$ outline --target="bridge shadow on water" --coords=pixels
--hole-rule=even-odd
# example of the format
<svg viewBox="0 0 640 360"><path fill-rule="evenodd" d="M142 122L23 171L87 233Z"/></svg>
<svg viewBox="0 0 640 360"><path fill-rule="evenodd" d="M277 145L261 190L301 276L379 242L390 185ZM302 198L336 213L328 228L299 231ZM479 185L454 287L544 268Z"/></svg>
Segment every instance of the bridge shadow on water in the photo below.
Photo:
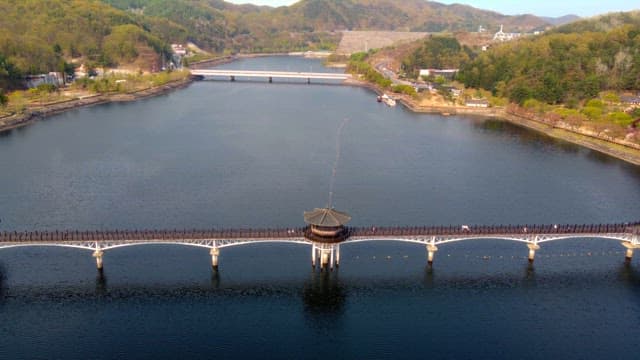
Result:
<svg viewBox="0 0 640 360"><path fill-rule="evenodd" d="M108 293L107 282L107 278L104 272L105 271L98 271L95 282L95 293L97 297L103 297L107 295Z"/></svg>
<svg viewBox="0 0 640 360"><path fill-rule="evenodd" d="M5 268L3 264L0 264L0 303L2 303L5 298L5 292L6 272Z"/></svg>
<svg viewBox="0 0 640 360"><path fill-rule="evenodd" d="M302 293L302 297L305 311L312 315L319 315L323 316L330 315L341 315L344 310L344 306L346 298L346 291L339 279L339 273L337 270L332 272L326 271L320 272L312 271L309 279L305 285Z"/></svg>
<svg viewBox="0 0 640 360"><path fill-rule="evenodd" d="M627 284L632 286L637 292L640 292L640 272L637 267L632 264L628 262L626 262L620 266L618 273L618 279L623 282Z"/></svg>
<svg viewBox="0 0 640 360"><path fill-rule="evenodd" d="M509 287L520 286L524 288L535 288L537 284L536 272L534 264L528 263L523 268L522 273L518 272L509 274L492 274L478 277L470 275L469 277L449 276L446 270L438 270L435 266L433 267L427 265L424 270L422 281L422 285L426 291L437 290L440 288L461 287L481 287L487 285L494 287ZM435 276L439 273L442 276Z"/></svg>

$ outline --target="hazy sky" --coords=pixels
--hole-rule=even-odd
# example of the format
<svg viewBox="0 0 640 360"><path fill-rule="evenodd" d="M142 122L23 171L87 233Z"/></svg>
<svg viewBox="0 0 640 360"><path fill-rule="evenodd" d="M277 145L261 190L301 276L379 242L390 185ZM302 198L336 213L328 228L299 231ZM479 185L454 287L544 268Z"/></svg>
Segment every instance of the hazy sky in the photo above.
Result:
<svg viewBox="0 0 640 360"><path fill-rule="evenodd" d="M635 0L610 0L606 1L598 0L534 0L526 2L522 1L506 0L459 0L455 1L447 0L437 1L448 4L455 3L463 3L477 8L491 10L510 15L517 14L529 13L541 16L560 16L570 14L574 14L585 17L609 12L626 11L636 9L640 9L640 4ZM298 0L226 0L235 3L251 3L260 5L280 6L294 4Z"/></svg>

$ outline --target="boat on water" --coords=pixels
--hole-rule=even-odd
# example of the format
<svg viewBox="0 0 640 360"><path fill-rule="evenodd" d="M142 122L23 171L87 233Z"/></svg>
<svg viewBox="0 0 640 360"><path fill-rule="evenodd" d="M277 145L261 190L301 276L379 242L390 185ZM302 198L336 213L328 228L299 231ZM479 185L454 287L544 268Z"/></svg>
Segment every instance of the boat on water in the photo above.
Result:
<svg viewBox="0 0 640 360"><path fill-rule="evenodd" d="M396 100L390 97L386 94L384 94L382 95L377 97L377 101L380 102L384 102L386 105L391 107L396 106Z"/></svg>

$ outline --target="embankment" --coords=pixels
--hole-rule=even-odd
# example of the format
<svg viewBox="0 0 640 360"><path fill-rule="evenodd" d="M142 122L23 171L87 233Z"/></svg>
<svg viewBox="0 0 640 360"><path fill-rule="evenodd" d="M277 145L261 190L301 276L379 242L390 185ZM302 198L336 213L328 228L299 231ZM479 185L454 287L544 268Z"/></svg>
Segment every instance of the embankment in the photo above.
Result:
<svg viewBox="0 0 640 360"><path fill-rule="evenodd" d="M85 97L37 106L31 106L26 109L24 113L0 118L0 132L9 130L27 125L39 119L66 111L83 107L112 102L125 102L134 101L162 94L170 91L188 86L192 81L189 77L164 84L159 86L151 87L128 93L98 94Z"/></svg>
<svg viewBox="0 0 640 360"><path fill-rule="evenodd" d="M411 111L422 113L435 113L445 115L462 115L492 117L515 124L560 140L565 141L597 151L622 160L635 165L640 165L640 145L631 142L613 138L584 129L573 127L567 124L559 123L551 123L541 119L521 115L510 111L506 108L475 108L460 106L422 106L418 104L409 96L395 94L395 98ZM369 89L381 95L384 91L374 84L358 80L352 79L344 83L353 86L359 86Z"/></svg>

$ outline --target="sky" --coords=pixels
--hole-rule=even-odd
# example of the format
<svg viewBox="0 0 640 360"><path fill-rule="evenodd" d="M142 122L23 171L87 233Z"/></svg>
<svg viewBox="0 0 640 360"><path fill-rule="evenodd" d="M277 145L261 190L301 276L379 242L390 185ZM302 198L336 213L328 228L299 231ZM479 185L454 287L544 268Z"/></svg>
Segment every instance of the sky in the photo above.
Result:
<svg viewBox="0 0 640 360"><path fill-rule="evenodd" d="M503 14L510 15L528 13L540 16L549 16L554 17L573 14L583 17L587 17L603 13L634 10L635 9L640 9L640 4L635 0L609 0L605 1L599 0L533 0L528 2L512 0L458 0L456 1L444 0L437 1L445 4L460 3L472 6L477 8L496 11ZM290 5L298 1L296 0L225 0L234 3L252 3L258 5L280 6L285 5Z"/></svg>

